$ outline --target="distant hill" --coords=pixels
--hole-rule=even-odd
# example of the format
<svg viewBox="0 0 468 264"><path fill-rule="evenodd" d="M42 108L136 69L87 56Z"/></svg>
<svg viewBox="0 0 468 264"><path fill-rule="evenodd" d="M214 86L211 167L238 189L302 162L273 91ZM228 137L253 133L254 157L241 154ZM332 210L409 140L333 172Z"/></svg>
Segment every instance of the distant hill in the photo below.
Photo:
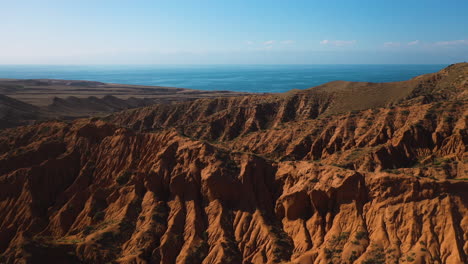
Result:
<svg viewBox="0 0 468 264"><path fill-rule="evenodd" d="M0 119L0 128L27 124L37 121L52 119L71 119L80 117L101 116L127 109L146 106L159 103L170 103L195 100L201 98L224 96L236 96L246 94L226 91L202 91L179 88L152 86L109 84L91 81L36 79L29 80L7 79L0 79L0 95L2 95L2 102L0 102L1 114L6 117Z"/></svg>

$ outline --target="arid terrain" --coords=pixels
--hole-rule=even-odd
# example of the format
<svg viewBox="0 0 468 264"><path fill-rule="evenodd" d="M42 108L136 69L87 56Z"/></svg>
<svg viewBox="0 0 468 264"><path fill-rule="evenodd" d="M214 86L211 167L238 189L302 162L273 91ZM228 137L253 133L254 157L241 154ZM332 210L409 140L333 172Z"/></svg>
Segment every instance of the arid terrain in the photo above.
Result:
<svg viewBox="0 0 468 264"><path fill-rule="evenodd" d="M305 264L352 263L367 264L396 263L468 263L468 63L453 64L437 73L420 76L407 81L390 83L362 83L339 81L304 90L295 90L282 94L223 96L182 91L191 95L190 100L179 102L171 95L143 96L135 98L156 98L170 103L151 102L141 107L115 112L117 108L93 118L83 118L65 122L58 120L0 130L0 263L204 263L298 263ZM80 98L60 99L44 104L37 103L35 98L17 90L4 95L18 111L10 111L12 115L38 120L31 113L61 105L81 105ZM130 100L119 96L117 85L113 99Z"/></svg>
<svg viewBox="0 0 468 264"><path fill-rule="evenodd" d="M51 119L70 120L80 117L97 116L103 116L113 112L160 103L169 103L221 96L237 96L247 94L227 91L204 91L170 87L112 84L90 81L77 81L42 79L21 80L17 79L0 79L0 128L12 127L20 125L31 124Z"/></svg>

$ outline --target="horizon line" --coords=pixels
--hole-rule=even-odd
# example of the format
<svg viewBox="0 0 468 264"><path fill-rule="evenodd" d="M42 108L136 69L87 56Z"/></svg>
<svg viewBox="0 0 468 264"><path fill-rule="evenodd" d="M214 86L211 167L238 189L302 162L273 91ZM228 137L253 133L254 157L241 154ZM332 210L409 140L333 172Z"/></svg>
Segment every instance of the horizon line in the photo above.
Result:
<svg viewBox="0 0 468 264"><path fill-rule="evenodd" d="M283 65L339 65L446 65L462 63L467 63L467 61L459 61L461 62L447 63L273 63L263 64L235 63L231 64L227 63L220 63L206 64L202 63L198 64L177 64L165 63L157 64L159 63L151 64L136 64L132 63L126 64L96 64L92 63L88 64L39 64L35 63L15 64L4 64L0 63L0 66L208 66L213 65L220 66L218 65L229 66L260 66Z"/></svg>

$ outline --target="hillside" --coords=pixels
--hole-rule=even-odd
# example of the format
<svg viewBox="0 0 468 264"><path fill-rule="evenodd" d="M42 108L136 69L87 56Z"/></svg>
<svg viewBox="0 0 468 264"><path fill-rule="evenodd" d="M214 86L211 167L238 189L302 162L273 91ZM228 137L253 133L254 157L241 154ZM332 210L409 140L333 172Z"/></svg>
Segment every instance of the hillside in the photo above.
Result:
<svg viewBox="0 0 468 264"><path fill-rule="evenodd" d="M41 107L45 107L53 103L54 98L65 99L71 97L77 97L82 99L89 98L102 98L109 95L122 99L134 98L139 99L151 99L158 103L165 102L175 102L221 96L235 96L246 94L227 91L205 91L171 87L133 85L106 83L91 81L64 80L48 79L0 79L0 93L24 102Z"/></svg>
<svg viewBox="0 0 468 264"><path fill-rule="evenodd" d="M0 94L0 129L5 128L12 127L20 125L25 125L29 123L39 119L43 114L38 107L28 104Z"/></svg>
<svg viewBox="0 0 468 264"><path fill-rule="evenodd" d="M55 119L70 120L81 117L104 116L118 111L162 103L167 104L186 101L190 101L202 98L210 98L236 96L247 94L227 91L203 91L169 87L114 84L90 81L57 80L49 79L33 79L29 80L13 79L0 79L0 128L12 127Z"/></svg>
<svg viewBox="0 0 468 264"><path fill-rule="evenodd" d="M308 89L279 94L210 98L167 104L159 104L119 112L105 117L80 119L70 122L52 121L34 125L0 130L0 263L300 263L304 264L333 263L468 263L468 129L468 63L452 65L439 72L396 83L356 83L339 81Z"/></svg>

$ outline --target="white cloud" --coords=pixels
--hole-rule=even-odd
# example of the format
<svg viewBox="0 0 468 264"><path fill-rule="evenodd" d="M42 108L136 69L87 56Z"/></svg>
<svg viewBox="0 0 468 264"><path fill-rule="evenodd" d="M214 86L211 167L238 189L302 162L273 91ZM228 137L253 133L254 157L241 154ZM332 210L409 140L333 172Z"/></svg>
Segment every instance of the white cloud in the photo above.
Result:
<svg viewBox="0 0 468 264"><path fill-rule="evenodd" d="M439 46L443 46L460 45L468 45L468 40L453 40L451 41L442 41L434 43L434 45Z"/></svg>
<svg viewBox="0 0 468 264"><path fill-rule="evenodd" d="M275 43L275 40L271 40L263 42L264 45L271 45Z"/></svg>
<svg viewBox="0 0 468 264"><path fill-rule="evenodd" d="M354 40L323 40L319 42L321 43L319 44L325 45L340 46L346 46L353 45L358 41Z"/></svg>
<svg viewBox="0 0 468 264"><path fill-rule="evenodd" d="M401 44L398 42L385 42L384 45L384 47L399 47Z"/></svg>
<svg viewBox="0 0 468 264"><path fill-rule="evenodd" d="M293 44L296 42L293 40L283 40L285 41L281 41L281 43L287 45Z"/></svg>
<svg viewBox="0 0 468 264"><path fill-rule="evenodd" d="M249 45L253 45L254 43L255 42L251 41L247 40L249 41L245 41L245 44Z"/></svg>
<svg viewBox="0 0 468 264"><path fill-rule="evenodd" d="M418 40L413 40L415 41L408 42L407 45L410 46L417 45L421 42Z"/></svg>
<svg viewBox="0 0 468 264"><path fill-rule="evenodd" d="M352 40L348 41L337 40L336 42L335 40L335 45L338 46L352 45L356 43L356 40Z"/></svg>

